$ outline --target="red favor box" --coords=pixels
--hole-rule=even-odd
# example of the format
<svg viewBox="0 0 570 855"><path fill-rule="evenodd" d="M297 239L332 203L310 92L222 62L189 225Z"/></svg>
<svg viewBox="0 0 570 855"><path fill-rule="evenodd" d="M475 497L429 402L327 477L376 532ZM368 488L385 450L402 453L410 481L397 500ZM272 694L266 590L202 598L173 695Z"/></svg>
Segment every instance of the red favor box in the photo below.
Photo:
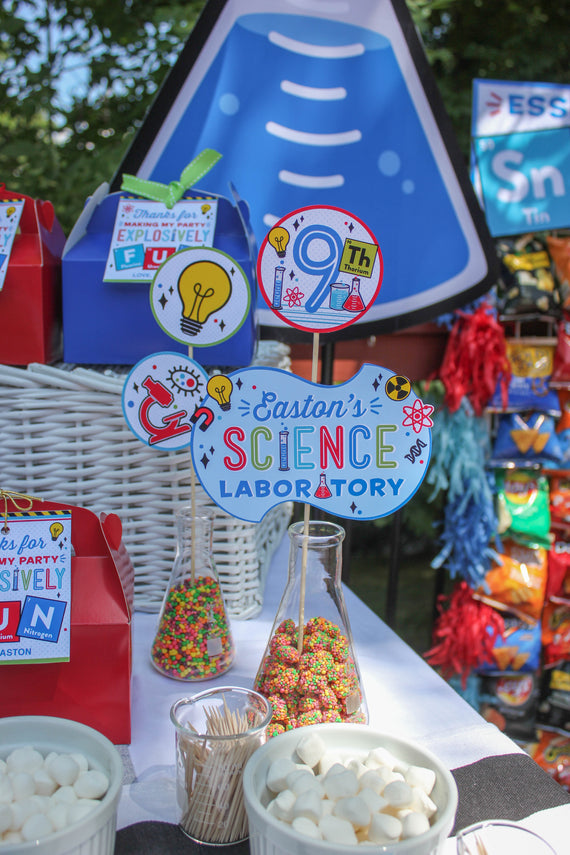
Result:
<svg viewBox="0 0 570 855"><path fill-rule="evenodd" d="M67 510L71 512L71 533L74 555L71 559L71 604L70 661L61 663L31 664L8 664L0 666L0 717L23 715L41 715L61 717L89 725L105 735L115 744L129 744L131 739L131 676L132 654L131 624L134 590L134 569L122 539L121 521L116 514L98 516L88 510L58 503L34 501L31 511ZM8 498L8 513L17 511Z"/></svg>
<svg viewBox="0 0 570 855"><path fill-rule="evenodd" d="M49 363L60 358L62 350L61 289L61 258L65 242L64 233L56 217L52 203L48 201L35 200L25 195L11 192L0 183L0 201L25 200L19 224L19 231L14 238L3 288L0 292L0 363L12 365L26 365L32 362Z"/></svg>

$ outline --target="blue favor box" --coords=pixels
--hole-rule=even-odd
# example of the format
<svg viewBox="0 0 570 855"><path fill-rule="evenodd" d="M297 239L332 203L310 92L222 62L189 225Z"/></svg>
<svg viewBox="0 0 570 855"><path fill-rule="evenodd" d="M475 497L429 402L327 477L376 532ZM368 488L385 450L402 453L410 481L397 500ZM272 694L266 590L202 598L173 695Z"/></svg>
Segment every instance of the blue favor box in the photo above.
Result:
<svg viewBox="0 0 570 855"><path fill-rule="evenodd" d="M90 198L67 240L62 259L63 319L63 358L65 362L84 364L113 364L130 365L155 352L168 351L188 354L188 345L174 340L161 329L154 317L150 302L150 282L103 282L119 200L126 197L124 192L108 193L108 185L104 184ZM244 323L232 337L217 345L195 348L193 358L203 366L240 367L249 365L253 357L256 341L255 307L257 298L256 273L256 244L250 224L248 205L237 196L232 186L233 201L220 195L193 190L186 192L182 200L216 200L217 214L213 248L225 252L239 264L248 280L251 292L250 308Z"/></svg>

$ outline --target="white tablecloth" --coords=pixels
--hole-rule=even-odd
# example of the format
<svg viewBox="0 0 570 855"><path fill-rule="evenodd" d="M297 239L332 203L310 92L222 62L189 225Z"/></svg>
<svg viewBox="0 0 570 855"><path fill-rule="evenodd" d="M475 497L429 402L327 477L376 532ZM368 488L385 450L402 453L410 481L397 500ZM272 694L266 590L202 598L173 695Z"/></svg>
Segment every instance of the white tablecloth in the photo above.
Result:
<svg viewBox="0 0 570 855"><path fill-rule="evenodd" d="M493 725L486 722L360 600L345 587L345 597L369 711L369 722L373 727L411 738L433 751L452 769L471 766L484 758L523 754L521 749ZM118 828L149 820L176 823L179 819L175 796L174 731L169 718L170 707L175 700L212 686L233 685L250 687L265 647L286 581L289 538L285 538L273 557L266 585L263 610L257 617L247 621L233 621L231 626L236 648L236 657L231 670L217 680L193 683L175 681L159 674L150 663L149 652L159 615L136 613L133 620L132 742L130 748L134 782L125 785L119 807ZM562 829L570 827L570 804L556 806L524 821L537 823L561 855L570 851L566 830L562 846ZM552 783L544 773L545 784Z"/></svg>

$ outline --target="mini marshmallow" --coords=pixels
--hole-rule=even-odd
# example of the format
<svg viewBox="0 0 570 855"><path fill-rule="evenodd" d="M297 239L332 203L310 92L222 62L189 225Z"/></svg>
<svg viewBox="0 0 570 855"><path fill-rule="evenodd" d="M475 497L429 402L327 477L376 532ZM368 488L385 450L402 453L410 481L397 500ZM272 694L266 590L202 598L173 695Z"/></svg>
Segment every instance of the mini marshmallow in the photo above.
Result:
<svg viewBox="0 0 570 855"><path fill-rule="evenodd" d="M41 813L35 813L27 818L22 827L21 832L23 841L30 841L43 838L53 833L53 827L48 817Z"/></svg>
<svg viewBox="0 0 570 855"><path fill-rule="evenodd" d="M106 774L93 768L92 770L82 771L72 786L78 798L99 799L103 797L109 786L109 780Z"/></svg>
<svg viewBox="0 0 570 855"><path fill-rule="evenodd" d="M346 764L346 768L351 770L356 774L357 778L361 778L369 769L358 759L354 758Z"/></svg>
<svg viewBox="0 0 570 855"><path fill-rule="evenodd" d="M76 762L79 767L80 771L87 771L89 767L89 762L87 758L81 753L76 753L72 752L69 756Z"/></svg>
<svg viewBox="0 0 570 855"><path fill-rule="evenodd" d="M0 804L8 804L12 802L13 798L13 791L12 784L10 778L7 774L0 774Z"/></svg>
<svg viewBox="0 0 570 855"><path fill-rule="evenodd" d="M5 761L9 772L27 772L31 773L42 766L43 762L43 757L40 752L29 746L13 749L7 757Z"/></svg>
<svg viewBox="0 0 570 855"><path fill-rule="evenodd" d="M7 772L7 765L5 761L1 757L0 760L0 774L3 774Z"/></svg>
<svg viewBox="0 0 570 855"><path fill-rule="evenodd" d="M50 820L55 831L60 831L67 827L68 823L68 806L62 802L51 805L46 812L46 815Z"/></svg>
<svg viewBox="0 0 570 855"><path fill-rule="evenodd" d="M75 803L77 800L77 796L72 786L61 786L49 797L52 804L63 803L69 805Z"/></svg>
<svg viewBox="0 0 570 855"><path fill-rule="evenodd" d="M402 819L402 839L405 839L417 836L424 833L429 830L430 826L429 820L424 814L416 812L410 812Z"/></svg>
<svg viewBox="0 0 570 855"><path fill-rule="evenodd" d="M324 742L318 734L310 733L302 735L296 747L296 752L300 759L308 766L312 768L317 766L325 754L326 746Z"/></svg>
<svg viewBox="0 0 570 855"><path fill-rule="evenodd" d="M321 833L317 825L309 819L303 816L300 816L293 819L292 826L296 831L309 837L315 839L322 839Z"/></svg>
<svg viewBox="0 0 570 855"><path fill-rule="evenodd" d="M9 829L10 829L12 818L12 814L10 806L2 804L0 807L0 835Z"/></svg>
<svg viewBox="0 0 570 855"><path fill-rule="evenodd" d="M379 746L369 751L364 761L364 765L370 768L377 768L385 766L392 770L395 768L398 763L397 758L387 749L381 746Z"/></svg>
<svg viewBox="0 0 570 855"><path fill-rule="evenodd" d="M287 822L290 822L292 818L292 813L296 800L296 796L292 791L285 789L280 792L271 803L273 807L272 812L275 816Z"/></svg>
<svg viewBox="0 0 570 855"><path fill-rule="evenodd" d="M394 842L400 838L402 831L402 823L395 817L388 814L378 813L372 816L368 832L368 838L375 843L380 844L384 844Z"/></svg>
<svg viewBox="0 0 570 855"><path fill-rule="evenodd" d="M34 786L36 794L48 796L52 795L55 791L58 785L44 767L41 767L33 773Z"/></svg>
<svg viewBox="0 0 570 855"><path fill-rule="evenodd" d="M435 784L436 776L435 771L426 767L414 766L409 766L404 775L405 780L411 787L418 787L421 789L429 796Z"/></svg>
<svg viewBox="0 0 570 855"><path fill-rule="evenodd" d="M412 788L403 781L395 780L386 785L383 791L382 795L388 802L391 807L398 809L407 807L412 804L414 795Z"/></svg>
<svg viewBox="0 0 570 855"><path fill-rule="evenodd" d="M22 834L18 831L7 831L3 836L1 841L3 844L8 843L22 843L23 841Z"/></svg>
<svg viewBox="0 0 570 855"><path fill-rule="evenodd" d="M35 793L35 786L34 779L31 773L27 771L18 771L10 774L11 784L12 782L13 800L17 801L28 798Z"/></svg>
<svg viewBox="0 0 570 855"><path fill-rule="evenodd" d="M368 789L373 790L376 794L381 794L387 782L384 779L375 769L368 769L359 779L359 783L360 789Z"/></svg>
<svg viewBox="0 0 570 855"><path fill-rule="evenodd" d="M355 832L350 822L333 815L322 817L319 823L319 828L323 837L323 839L338 844L354 844L358 842Z"/></svg>
<svg viewBox="0 0 570 855"><path fill-rule="evenodd" d="M358 779L352 770L345 769L340 773L336 773L332 775L327 774L323 780L323 785L325 793L329 799L335 799L356 795L358 788Z"/></svg>
<svg viewBox="0 0 570 855"><path fill-rule="evenodd" d="M47 767L47 771L60 786L68 786L73 785L79 775L80 771L79 765L70 755L60 754L53 758Z"/></svg>
<svg viewBox="0 0 570 855"><path fill-rule="evenodd" d="M386 799L371 788L366 787L361 788L358 795L365 801L371 814L382 810L389 806Z"/></svg>
<svg viewBox="0 0 570 855"><path fill-rule="evenodd" d="M330 752L326 752L321 758L318 765L318 772L324 775L328 774L333 767L339 766L344 770L344 763L342 763L341 759L337 753Z"/></svg>
<svg viewBox="0 0 570 855"><path fill-rule="evenodd" d="M311 791L315 793L319 798L323 798L325 793L322 783L316 779L307 766L305 770L296 770L287 776L287 789L291 790L298 796L306 792Z"/></svg>
<svg viewBox="0 0 570 855"><path fill-rule="evenodd" d="M371 818L371 812L368 807L366 801L359 795L339 799L336 803L334 810L334 815L351 823L355 831L369 825Z"/></svg>
<svg viewBox="0 0 570 855"><path fill-rule="evenodd" d="M291 813L292 818L304 817L312 821L317 825L323 814L322 804L323 800L316 791L308 791L300 795L296 800Z"/></svg>
<svg viewBox="0 0 570 855"><path fill-rule="evenodd" d="M285 789L287 785L286 783L287 775L297 769L297 765L288 757L283 757L273 761L269 768L267 773L266 784L269 789L274 793L278 793Z"/></svg>
<svg viewBox="0 0 570 855"><path fill-rule="evenodd" d="M424 791L424 790L418 787L412 787L413 794L412 809L417 812L424 814L429 819L436 813L437 807L433 800Z"/></svg>

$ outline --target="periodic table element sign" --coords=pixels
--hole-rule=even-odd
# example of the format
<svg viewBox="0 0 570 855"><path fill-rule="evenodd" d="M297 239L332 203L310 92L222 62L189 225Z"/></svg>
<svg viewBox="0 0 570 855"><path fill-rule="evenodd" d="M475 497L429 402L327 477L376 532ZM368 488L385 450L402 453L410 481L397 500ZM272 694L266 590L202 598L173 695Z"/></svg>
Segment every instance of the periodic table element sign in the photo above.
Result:
<svg viewBox="0 0 570 855"><path fill-rule="evenodd" d="M375 237L365 224L352 214L339 208L312 206L290 212L271 228L260 249L257 269L258 283L268 305L277 316L292 327L310 332L329 332L341 329L359 320L371 307L381 286L383 268L382 255Z"/></svg>
<svg viewBox="0 0 570 855"><path fill-rule="evenodd" d="M406 504L421 484L430 462L433 405L423 403L414 393L409 379L383 367L367 364L346 383L325 387L276 368L252 367L210 379L207 395L195 414L196 427L190 439L194 469L204 489L219 507L240 519L258 523L271 508L285 501L305 502L330 514L351 519L373 519L388 515Z"/></svg>
<svg viewBox="0 0 570 855"><path fill-rule="evenodd" d="M117 190L123 172L165 183L204 147L212 147L223 156L208 175L207 190L223 194L231 181L249 207L258 247L273 225L289 211L312 205L333 205L357 213L379 239L384 259L384 280L373 306L354 324L338 329L336 338L364 336L430 320L487 292L497 277L497 261L494 246L424 50L404 0L361 0L349 3L294 3L282 0L209 0L176 64L170 72L112 182ZM260 293L257 304L258 321L265 327L289 328L290 337L300 336L272 311Z"/></svg>

